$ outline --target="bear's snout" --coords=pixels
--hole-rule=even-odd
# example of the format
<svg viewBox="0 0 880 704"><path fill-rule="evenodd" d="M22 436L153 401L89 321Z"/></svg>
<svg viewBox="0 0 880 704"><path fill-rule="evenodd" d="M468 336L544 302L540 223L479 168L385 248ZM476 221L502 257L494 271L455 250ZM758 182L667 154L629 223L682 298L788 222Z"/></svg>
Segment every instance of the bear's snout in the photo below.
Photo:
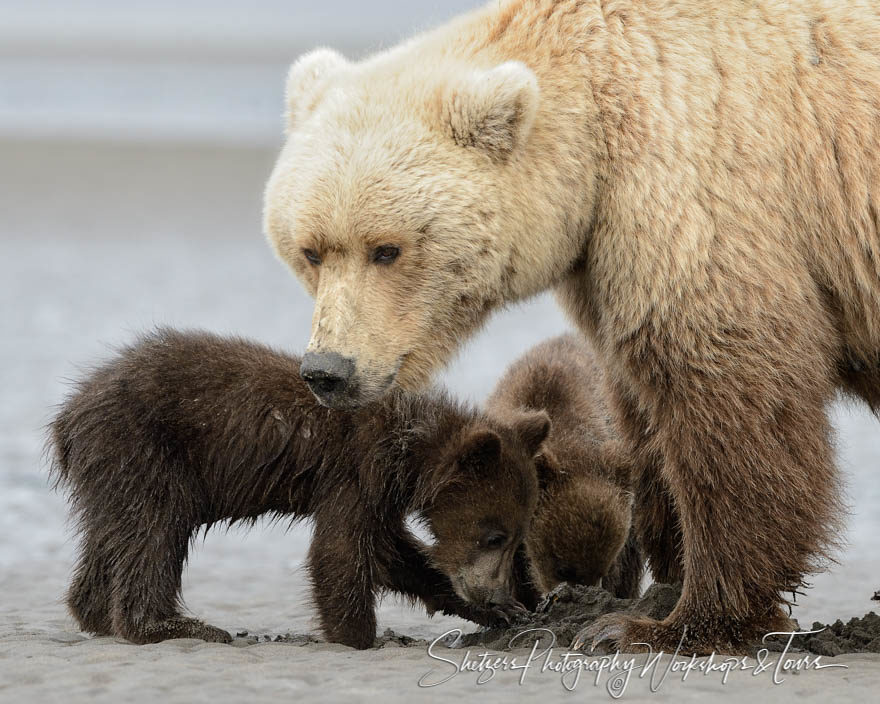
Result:
<svg viewBox="0 0 880 704"><path fill-rule="evenodd" d="M352 397L356 386L355 379L355 366L354 361L334 352L308 352L303 356L300 371L301 376L317 399L323 405L329 407L338 407L344 405Z"/></svg>

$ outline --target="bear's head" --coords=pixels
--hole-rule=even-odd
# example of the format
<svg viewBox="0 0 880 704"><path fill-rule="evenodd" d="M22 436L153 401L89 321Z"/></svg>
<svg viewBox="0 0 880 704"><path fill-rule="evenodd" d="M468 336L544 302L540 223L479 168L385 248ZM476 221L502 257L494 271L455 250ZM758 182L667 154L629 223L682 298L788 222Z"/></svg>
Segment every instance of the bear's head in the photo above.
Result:
<svg viewBox="0 0 880 704"><path fill-rule="evenodd" d="M291 67L287 87L287 139L265 191L264 227L271 245L315 299L311 337L301 371L321 404L339 408L360 407L383 395L394 383L407 390L421 388L501 302L525 298L545 288L550 265L539 251L550 247L538 234L549 229L538 224L528 202L534 176L524 162L540 97L534 73L519 61L481 67L452 63L419 71L400 70L405 60L398 49L354 65L330 50L317 50L303 57Z"/></svg>
<svg viewBox="0 0 880 704"><path fill-rule="evenodd" d="M562 582L600 587L602 578L607 575L626 542L632 522L632 494L604 477L578 471L571 467L562 470L552 453L542 452L537 458L541 487L540 496L526 543L534 583L539 590L546 593Z"/></svg>
<svg viewBox="0 0 880 704"><path fill-rule="evenodd" d="M448 576L456 593L467 601L488 607L510 603L514 596L514 557L526 537L538 497L538 481L535 459L550 428L550 418L543 412L524 413L509 426L503 427L482 421L464 429L455 437L450 438L446 448L421 475L418 502L422 507L419 514L435 541L428 549L431 563Z"/></svg>

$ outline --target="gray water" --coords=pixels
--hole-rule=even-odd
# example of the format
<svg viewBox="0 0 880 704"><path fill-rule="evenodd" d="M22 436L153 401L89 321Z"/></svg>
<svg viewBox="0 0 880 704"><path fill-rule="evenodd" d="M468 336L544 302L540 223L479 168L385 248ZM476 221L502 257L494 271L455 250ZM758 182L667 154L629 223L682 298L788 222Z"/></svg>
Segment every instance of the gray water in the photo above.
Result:
<svg viewBox="0 0 880 704"><path fill-rule="evenodd" d="M273 150L111 145L92 143L0 141L0 297L3 307L0 322L0 550L1 585L23 585L47 573L53 581L51 592L60 595L73 550L66 531L64 502L48 490L42 456L43 426L66 391L66 381L139 331L159 323L243 334L296 352L307 342L312 302L271 253L260 232L261 190L274 158ZM880 531L880 489L876 471L880 457L880 425L862 408L834 408L839 435L840 464L847 481L851 512L839 565L819 576L794 613L803 620L861 615L872 607L869 597L880 584L875 537ZM460 395L479 402L508 363L538 341L569 328L550 297L541 298L496 315L484 331L466 347L440 380ZM212 533L195 555L188 570L188 585L220 566L230 574L253 570L283 584L287 574L299 571L308 539L308 527L299 527L287 534L277 527L260 526L249 532ZM236 579L220 586L238 611L248 609L248 584ZM198 611L197 588L188 602ZM7 590L5 600L17 598Z"/></svg>

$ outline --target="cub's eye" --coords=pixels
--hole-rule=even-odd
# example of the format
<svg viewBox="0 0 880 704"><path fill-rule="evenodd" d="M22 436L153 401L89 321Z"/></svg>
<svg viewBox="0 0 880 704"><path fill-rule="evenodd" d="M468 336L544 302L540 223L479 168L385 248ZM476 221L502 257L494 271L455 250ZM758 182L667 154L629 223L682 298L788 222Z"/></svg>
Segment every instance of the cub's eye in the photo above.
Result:
<svg viewBox="0 0 880 704"><path fill-rule="evenodd" d="M507 535L500 531L495 531L485 536L481 542L483 548L491 550L497 550L503 548L507 541Z"/></svg>
<svg viewBox="0 0 880 704"><path fill-rule="evenodd" d="M389 264L397 259L400 253L399 247L393 246L380 246L373 251L372 258L373 262L380 264Z"/></svg>
<svg viewBox="0 0 880 704"><path fill-rule="evenodd" d="M321 263L321 259L316 252L310 249L303 249L303 254L308 261L312 264L318 267Z"/></svg>

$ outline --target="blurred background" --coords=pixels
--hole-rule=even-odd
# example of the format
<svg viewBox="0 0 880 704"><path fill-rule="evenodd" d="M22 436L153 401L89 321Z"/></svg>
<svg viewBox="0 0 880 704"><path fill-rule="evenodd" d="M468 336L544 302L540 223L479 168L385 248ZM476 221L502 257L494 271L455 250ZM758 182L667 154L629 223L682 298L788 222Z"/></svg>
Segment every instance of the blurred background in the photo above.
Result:
<svg viewBox="0 0 880 704"><path fill-rule="evenodd" d="M65 392L67 381L141 330L161 323L242 334L298 352L308 339L312 303L270 251L263 238L260 220L262 189L281 143L284 77L290 62L302 52L327 44L356 59L478 4L472 0L419 1L291 0L114 2L110 0L46 0L34 2L0 0L0 289L0 532L1 628L43 621L69 627L59 602L73 558L63 499L48 490L42 449L44 425ZM309 539L307 525L286 533L281 527L259 526L250 532L212 532L193 554L184 593L192 609L221 625L240 624L254 629L305 630L309 627L301 562ZM873 545L880 528L880 427L864 410L835 407L841 461L852 509L840 564L819 578L794 612L802 623L864 614L872 606L869 597L880 584L880 556ZM548 295L497 315L440 380L464 397L481 401L506 364L535 343L569 327Z"/></svg>

